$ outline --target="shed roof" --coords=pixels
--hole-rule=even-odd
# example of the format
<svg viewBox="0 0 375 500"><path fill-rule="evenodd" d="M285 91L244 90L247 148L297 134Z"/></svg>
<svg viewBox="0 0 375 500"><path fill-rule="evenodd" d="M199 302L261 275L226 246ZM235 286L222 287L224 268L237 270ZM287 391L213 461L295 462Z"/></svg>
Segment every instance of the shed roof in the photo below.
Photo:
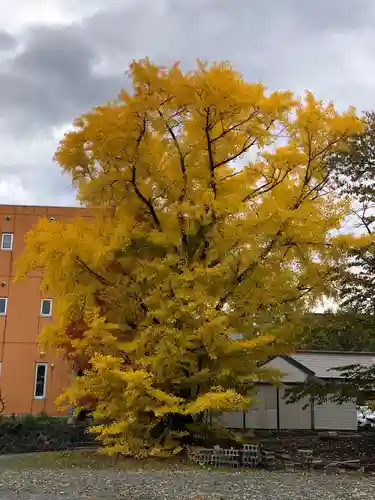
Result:
<svg viewBox="0 0 375 500"><path fill-rule="evenodd" d="M332 369L345 366L358 364L365 367L369 367L375 364L375 352L353 352L331 351L300 351L289 355L287 357L305 367L312 372L319 378L341 378L342 376L340 372Z"/></svg>

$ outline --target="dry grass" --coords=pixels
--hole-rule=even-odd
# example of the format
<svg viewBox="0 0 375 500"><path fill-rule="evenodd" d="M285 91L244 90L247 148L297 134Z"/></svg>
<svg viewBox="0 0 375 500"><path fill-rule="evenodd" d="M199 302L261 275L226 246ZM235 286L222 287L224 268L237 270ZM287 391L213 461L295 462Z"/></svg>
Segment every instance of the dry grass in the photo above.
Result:
<svg viewBox="0 0 375 500"><path fill-rule="evenodd" d="M186 459L175 458L167 459L154 459L136 460L128 458L115 458L102 455L94 451L72 451L68 452L48 452L28 454L24 454L5 456L7 455L0 456L0 470L8 470L47 469L52 470L81 468L82 469L115 469L124 471L138 469L167 469L173 467L191 467Z"/></svg>

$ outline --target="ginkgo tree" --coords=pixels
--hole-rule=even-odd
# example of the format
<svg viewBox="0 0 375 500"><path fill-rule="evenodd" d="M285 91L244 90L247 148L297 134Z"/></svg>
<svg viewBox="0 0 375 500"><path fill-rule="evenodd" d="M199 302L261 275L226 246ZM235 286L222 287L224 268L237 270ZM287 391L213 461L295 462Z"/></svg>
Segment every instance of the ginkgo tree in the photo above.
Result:
<svg viewBox="0 0 375 500"><path fill-rule="evenodd" d="M341 113L315 99L310 92L301 100L286 91L268 92L261 83L249 83L227 63L207 64L199 62L194 72L183 72L177 64L170 68L158 67L146 59L131 64L132 92L121 91L117 99L76 119L73 130L64 136L55 158L77 187L79 200L90 209L93 219L61 223L42 220L26 237L26 249L18 264L18 274L23 277L36 268L43 268L42 285L55 300L55 320L42 334L42 343L63 353L82 372L62 396L62 400L91 409L98 425L94 426L108 452L139 456L179 451L182 438L194 431L205 415L246 408L252 402L252 388L258 380L275 382L279 374L266 370L261 363L271 355L290 349L298 318L330 291L330 277L339 271L348 245L362 245L362 239L336 235L349 209L349 201L332 193L325 157L346 147L348 137L362 132L363 125L353 108Z"/></svg>

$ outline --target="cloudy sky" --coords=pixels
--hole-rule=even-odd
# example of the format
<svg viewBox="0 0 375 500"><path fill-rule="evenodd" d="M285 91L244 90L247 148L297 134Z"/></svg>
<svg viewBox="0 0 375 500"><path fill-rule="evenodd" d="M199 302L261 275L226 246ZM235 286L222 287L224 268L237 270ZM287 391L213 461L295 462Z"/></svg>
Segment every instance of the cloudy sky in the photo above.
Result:
<svg viewBox="0 0 375 500"><path fill-rule="evenodd" d="M75 194L67 177L62 177L58 166L52 163L52 157L62 133L77 115L114 97L126 82L125 72L131 60L149 56L155 63L168 64L180 60L184 69L192 69L196 58L208 60L229 60L248 80L262 81L271 89L291 89L301 94L308 87L320 98L333 101L340 109L352 103L360 110L375 108L375 0L367 0L225 0L17 0L13 2L0 0L1 17L0 22L0 203L75 205Z"/></svg>

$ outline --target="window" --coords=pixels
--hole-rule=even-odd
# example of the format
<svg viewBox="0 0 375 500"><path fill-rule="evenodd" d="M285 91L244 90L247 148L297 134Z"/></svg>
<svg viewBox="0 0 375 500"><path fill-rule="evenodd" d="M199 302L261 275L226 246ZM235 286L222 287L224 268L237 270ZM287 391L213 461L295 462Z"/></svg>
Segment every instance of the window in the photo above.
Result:
<svg viewBox="0 0 375 500"><path fill-rule="evenodd" d="M8 299L3 297L4 298L0 298L0 316L2 316L6 315L7 309L7 303Z"/></svg>
<svg viewBox="0 0 375 500"><path fill-rule="evenodd" d="M46 389L47 367L47 363L37 363L36 366L35 376L34 391L34 398L37 399L44 399L46 395Z"/></svg>
<svg viewBox="0 0 375 500"><path fill-rule="evenodd" d="M12 250L13 238L13 233L2 233L1 244L1 249L4 250Z"/></svg>
<svg viewBox="0 0 375 500"><path fill-rule="evenodd" d="M41 304L41 308L40 315L44 317L48 317L52 316L52 299L42 299Z"/></svg>

